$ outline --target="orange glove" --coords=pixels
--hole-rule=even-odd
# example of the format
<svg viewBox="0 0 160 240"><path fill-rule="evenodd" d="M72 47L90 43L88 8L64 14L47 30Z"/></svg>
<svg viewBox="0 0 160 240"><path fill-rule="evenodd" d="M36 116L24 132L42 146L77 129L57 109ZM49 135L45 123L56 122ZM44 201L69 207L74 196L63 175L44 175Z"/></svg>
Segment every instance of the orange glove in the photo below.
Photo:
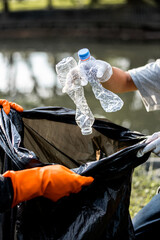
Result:
<svg viewBox="0 0 160 240"><path fill-rule="evenodd" d="M95 180L91 177L85 177L74 173L67 168L63 166L59 165L49 165L51 166L39 167L18 171L8 171L3 174L4 177L10 177L12 182L14 194L12 205L12 208L19 203L39 196L43 196L52 200L52 201L56 201L65 196L69 196L70 193L76 193L81 190L82 186L89 185Z"/></svg>
<svg viewBox="0 0 160 240"><path fill-rule="evenodd" d="M8 101L4 99L0 99L0 104L3 108L3 109L7 115L9 114L10 110L10 108L12 108L19 112L23 112L23 107L22 107L19 105L13 102L8 102Z"/></svg>

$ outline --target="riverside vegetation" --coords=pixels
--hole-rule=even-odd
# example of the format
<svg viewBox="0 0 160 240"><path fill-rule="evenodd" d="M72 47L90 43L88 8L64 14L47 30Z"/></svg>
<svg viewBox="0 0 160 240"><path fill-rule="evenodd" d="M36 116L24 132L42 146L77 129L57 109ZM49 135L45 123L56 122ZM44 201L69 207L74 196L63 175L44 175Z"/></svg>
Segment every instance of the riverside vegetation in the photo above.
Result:
<svg viewBox="0 0 160 240"><path fill-rule="evenodd" d="M156 193L157 189L160 185L160 180L158 174L158 168L157 170L153 170L152 167L147 172L145 169L145 165L140 165L142 166L137 167L134 171L132 179L132 188L130 202L130 209L129 207L131 218L132 218L136 215L138 211L144 207L152 198Z"/></svg>

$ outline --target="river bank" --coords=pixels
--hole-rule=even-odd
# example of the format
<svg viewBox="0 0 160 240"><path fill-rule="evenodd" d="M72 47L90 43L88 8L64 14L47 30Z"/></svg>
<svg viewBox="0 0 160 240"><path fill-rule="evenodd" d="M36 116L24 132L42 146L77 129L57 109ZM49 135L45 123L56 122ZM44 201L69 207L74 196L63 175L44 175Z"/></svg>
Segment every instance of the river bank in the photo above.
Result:
<svg viewBox="0 0 160 240"><path fill-rule="evenodd" d="M139 6L131 7L122 5L120 6L111 6L103 8L85 9L87 8L77 9L62 9L44 10L11 12L7 14L0 13L0 39L12 38L14 39L39 38L37 37L45 38L62 37L64 36L69 38L72 37L79 38L81 35L85 38L90 38L110 40L126 40L124 41L133 40L160 40L160 8L148 6Z"/></svg>

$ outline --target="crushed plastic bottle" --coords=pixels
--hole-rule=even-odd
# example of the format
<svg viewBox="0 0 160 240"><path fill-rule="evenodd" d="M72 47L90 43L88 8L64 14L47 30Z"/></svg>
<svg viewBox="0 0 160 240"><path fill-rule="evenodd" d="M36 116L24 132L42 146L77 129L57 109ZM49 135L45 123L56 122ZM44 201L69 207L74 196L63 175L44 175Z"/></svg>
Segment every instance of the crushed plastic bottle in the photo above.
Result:
<svg viewBox="0 0 160 240"><path fill-rule="evenodd" d="M90 84L92 88L92 90L97 100L98 99L99 100L102 107L106 112L113 112L117 111L121 109L123 105L123 101L122 100L119 96L108 90L104 88L98 80L96 74L97 76L97 71L99 66L96 66L96 59L92 56L91 56L89 51L86 47L78 51L79 60L79 64L80 72L86 79Z"/></svg>
<svg viewBox="0 0 160 240"><path fill-rule="evenodd" d="M60 82L63 88L62 92L66 92L76 105L76 114L75 119L77 124L81 129L82 134L84 135L88 135L92 133L92 126L95 120L93 115L88 105L84 95L84 90L82 85L86 85L86 82L81 79L80 80L79 68L77 67L77 63L74 58L70 57L66 58L65 58L56 65L56 70L58 79Z"/></svg>

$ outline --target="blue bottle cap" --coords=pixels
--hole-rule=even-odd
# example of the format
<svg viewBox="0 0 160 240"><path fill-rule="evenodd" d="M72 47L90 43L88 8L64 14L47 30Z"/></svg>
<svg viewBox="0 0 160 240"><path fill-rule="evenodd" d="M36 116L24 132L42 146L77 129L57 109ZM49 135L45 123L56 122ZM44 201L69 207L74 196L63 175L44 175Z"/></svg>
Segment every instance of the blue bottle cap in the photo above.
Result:
<svg viewBox="0 0 160 240"><path fill-rule="evenodd" d="M83 61L87 60L90 56L90 53L88 49L86 48L82 48L84 49L80 49L78 52L79 59Z"/></svg>

